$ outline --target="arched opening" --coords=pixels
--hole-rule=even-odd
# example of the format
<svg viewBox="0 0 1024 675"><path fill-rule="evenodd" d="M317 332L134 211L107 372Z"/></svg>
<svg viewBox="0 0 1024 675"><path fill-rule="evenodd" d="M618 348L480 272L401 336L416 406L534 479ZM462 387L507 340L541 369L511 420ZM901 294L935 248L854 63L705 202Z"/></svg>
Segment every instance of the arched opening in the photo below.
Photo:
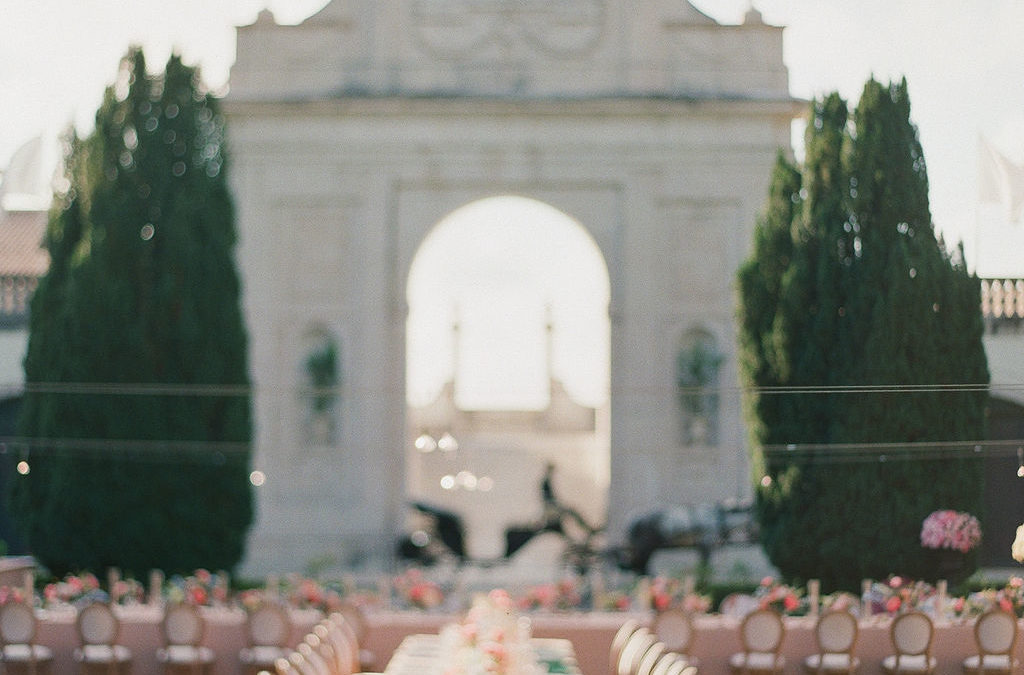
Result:
<svg viewBox="0 0 1024 675"><path fill-rule="evenodd" d="M609 473L609 275L601 252L581 223L548 204L518 196L499 196L472 202L450 213L434 226L412 259L407 288L407 497L449 510L463 519L469 556L491 558L504 554L504 528L542 518L540 485L546 464L555 465L554 489L560 500L578 509L591 524L604 523Z"/></svg>

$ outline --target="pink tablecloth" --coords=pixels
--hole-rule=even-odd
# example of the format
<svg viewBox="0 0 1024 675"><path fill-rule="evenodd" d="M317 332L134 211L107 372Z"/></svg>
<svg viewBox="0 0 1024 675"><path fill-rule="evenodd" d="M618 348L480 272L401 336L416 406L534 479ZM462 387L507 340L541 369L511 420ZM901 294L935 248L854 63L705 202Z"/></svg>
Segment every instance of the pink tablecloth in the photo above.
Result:
<svg viewBox="0 0 1024 675"><path fill-rule="evenodd" d="M572 641L583 675L604 675L609 672L609 650L615 632L630 615L619 613L581 613L571 614L532 615L534 636L566 638ZM741 648L738 631L739 619L710 614L696 619L696 633L690 653L701 661L700 675L728 675L728 657ZM383 669L390 655L406 635L421 632L435 632L453 616L410 613L382 613L371 616L367 645L377 656L376 668ZM962 659L974 652L973 623L938 623L932 651L939 662L938 675L960 675ZM881 662L892 651L888 619L882 617L861 622L857 653L862 662L861 675L882 675ZM815 653L814 618L786 618L786 634L782 648L787 661L786 674L795 675L802 672L801 663L805 656ZM1018 657L1024 662L1024 640L1017 640ZM640 616L641 620L648 620L650 616Z"/></svg>
<svg viewBox="0 0 1024 675"><path fill-rule="evenodd" d="M118 642L133 652L133 674L138 675L159 675L161 671L155 653L164 644L161 624L162 610L158 607L138 606L117 609L121 624ZM203 608L202 612L205 622L204 644L212 648L216 655L214 675L238 675L240 671L238 664L238 651L247 644L244 613L240 610ZM39 613L40 620L36 640L54 651L54 675L63 675L77 672L73 654L79 642L73 609L44 611ZM292 612L293 624L293 643L297 644L320 618L319 612Z"/></svg>
<svg viewBox="0 0 1024 675"><path fill-rule="evenodd" d="M531 614L533 635L542 638L566 638L572 642L583 675L604 675L609 672L608 655L612 638L620 625L633 614L595 612L570 614ZM382 670L404 637L417 633L432 633L457 617L450 614L381 611L367 614L368 631L363 646L375 655L375 670ZM692 652L701 662L700 675L728 675L727 658L739 649L738 618L715 616L698 617ZM160 675L155 651L162 645L159 609L148 607L121 610L122 628L120 641L135 653L135 675ZM215 675L235 675L239 674L237 652L245 644L244 614L238 610L210 609L203 612L208 624L204 642L217 653ZM41 612L38 640L55 651L54 674L74 673L73 650L78 643L73 611ZM938 675L960 675L962 659L974 652L973 623L939 623L932 651L939 661ZM881 675L881 660L891 652L888 619L862 621L857 652L862 661L861 675ZM815 651L813 632L814 621L810 618L787 618L783 652L787 661L787 675L800 674L802 659ZM296 644L320 617L314 612L295 612L293 640ZM1018 640L1018 657L1024 660L1024 640Z"/></svg>

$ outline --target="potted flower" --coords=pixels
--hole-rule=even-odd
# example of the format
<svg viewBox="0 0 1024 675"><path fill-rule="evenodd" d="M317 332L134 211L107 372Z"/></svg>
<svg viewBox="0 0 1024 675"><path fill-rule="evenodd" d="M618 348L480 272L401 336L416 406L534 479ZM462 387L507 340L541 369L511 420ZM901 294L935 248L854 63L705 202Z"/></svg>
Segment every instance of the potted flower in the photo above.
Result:
<svg viewBox="0 0 1024 675"><path fill-rule="evenodd" d="M921 544L930 554L930 563L934 579L945 579L952 584L959 584L973 573L975 565L973 554L981 542L981 531L980 524L976 517L968 513L946 509L934 511L923 520L920 538Z"/></svg>

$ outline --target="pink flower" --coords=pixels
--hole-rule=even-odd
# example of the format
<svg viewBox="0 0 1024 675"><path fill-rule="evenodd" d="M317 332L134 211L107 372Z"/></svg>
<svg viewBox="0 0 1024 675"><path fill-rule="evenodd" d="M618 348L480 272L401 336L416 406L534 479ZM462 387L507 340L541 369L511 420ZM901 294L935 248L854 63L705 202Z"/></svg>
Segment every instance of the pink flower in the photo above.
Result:
<svg viewBox="0 0 1024 675"><path fill-rule="evenodd" d="M902 602L900 598L896 596L891 596L886 602L885 606L888 613L894 614L899 611L901 606Z"/></svg>

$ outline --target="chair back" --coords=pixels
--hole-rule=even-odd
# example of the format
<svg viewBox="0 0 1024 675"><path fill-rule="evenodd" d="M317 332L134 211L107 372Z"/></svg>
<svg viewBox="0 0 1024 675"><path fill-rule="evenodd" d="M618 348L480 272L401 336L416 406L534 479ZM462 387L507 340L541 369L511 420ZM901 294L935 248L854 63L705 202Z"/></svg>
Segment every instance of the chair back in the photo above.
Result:
<svg viewBox="0 0 1024 675"><path fill-rule="evenodd" d="M168 645L177 645L198 646L202 641L205 628L205 623L196 606L186 603L180 603L166 606L163 622L163 628L164 636Z"/></svg>
<svg viewBox="0 0 1024 675"><path fill-rule="evenodd" d="M26 603L22 602L11 601L0 606L0 645L9 644L32 644L35 638L37 626L35 614L33 608Z"/></svg>
<svg viewBox="0 0 1024 675"><path fill-rule="evenodd" d="M296 648L297 652L302 655L302 661L299 665L299 669L310 675L331 675L331 668L328 662L310 642L303 641Z"/></svg>
<svg viewBox="0 0 1024 675"><path fill-rule="evenodd" d="M678 608L673 608L659 613L655 616L653 626L655 635L663 642L668 651L684 654L688 654L694 633L693 623L689 614Z"/></svg>
<svg viewBox="0 0 1024 675"><path fill-rule="evenodd" d="M897 653L901 655L927 655L930 649L933 633L933 621L923 612L913 611L896 616L891 625L891 638L893 646Z"/></svg>
<svg viewBox="0 0 1024 675"><path fill-rule="evenodd" d="M776 653L780 651L785 630L781 615L773 609L764 608L755 610L744 617L740 629L740 636L744 651L748 652L771 653Z"/></svg>
<svg viewBox="0 0 1024 675"><path fill-rule="evenodd" d="M642 655L635 670L636 675L651 675L653 670L661 657L666 653L665 644L659 641L652 644Z"/></svg>
<svg viewBox="0 0 1024 675"><path fill-rule="evenodd" d="M1015 615L999 609L994 609L986 612L977 618L974 628L975 639L981 655L998 654L1012 655L1014 650L1018 632L1017 621Z"/></svg>
<svg viewBox="0 0 1024 675"><path fill-rule="evenodd" d="M120 624L109 603L96 601L91 603L79 610L76 619L76 623L79 636L83 645L112 645L117 642Z"/></svg>
<svg viewBox="0 0 1024 675"><path fill-rule="evenodd" d="M329 620L324 619L312 628L312 634L319 638L321 646L326 645L330 648L329 660L336 675L349 675L353 672L354 656L353 648L350 643Z"/></svg>
<svg viewBox="0 0 1024 675"><path fill-rule="evenodd" d="M658 641L646 628L641 628L629 638L623 648L618 660L616 675L636 675L641 659L648 649Z"/></svg>
<svg viewBox="0 0 1024 675"><path fill-rule="evenodd" d="M343 602L337 610L348 622L355 634L358 643L363 644L366 638L367 628L366 618L362 609L358 606L349 602Z"/></svg>
<svg viewBox="0 0 1024 675"><path fill-rule="evenodd" d="M619 628L614 635L611 644L609 656L610 669L611 675L617 675L618 671L618 662L623 648L629 639L641 626L640 622L635 619L627 619Z"/></svg>
<svg viewBox="0 0 1024 675"><path fill-rule="evenodd" d="M681 662L681 659L679 655L671 651L667 651L661 655L657 662L651 670L649 675L667 675L670 671L675 663Z"/></svg>
<svg viewBox="0 0 1024 675"><path fill-rule="evenodd" d="M291 657L297 655L297 652L293 652L289 657L282 657L275 660L274 667L277 675L303 675L296 666L295 666Z"/></svg>
<svg viewBox="0 0 1024 675"><path fill-rule="evenodd" d="M249 639L251 646L263 646L282 647L286 646L291 636L292 626L287 609L280 605L269 603L262 603L249 613L247 619L247 627Z"/></svg>
<svg viewBox="0 0 1024 675"><path fill-rule="evenodd" d="M842 610L832 610L820 615L816 624L815 634L820 651L825 654L839 654L852 652L858 636L858 620L849 610Z"/></svg>
<svg viewBox="0 0 1024 675"><path fill-rule="evenodd" d="M698 667L688 664L684 659L675 659L669 666L665 672L665 675L697 675L698 671Z"/></svg>

